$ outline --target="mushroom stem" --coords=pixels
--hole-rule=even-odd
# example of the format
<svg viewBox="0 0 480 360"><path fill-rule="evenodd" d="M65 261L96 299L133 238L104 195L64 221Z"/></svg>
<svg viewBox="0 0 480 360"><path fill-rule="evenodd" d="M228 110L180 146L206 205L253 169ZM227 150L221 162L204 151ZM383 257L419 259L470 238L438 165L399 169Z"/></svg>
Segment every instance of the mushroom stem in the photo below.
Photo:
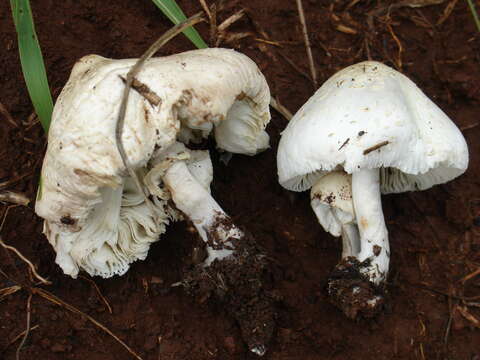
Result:
<svg viewBox="0 0 480 360"><path fill-rule="evenodd" d="M385 224L381 202L380 182L379 169L362 169L352 174L352 196L360 234L361 250L357 257L360 262L370 261L368 265L363 267L361 271L369 277L370 281L377 285L381 283L386 279L388 272L390 253L388 238L388 232Z"/></svg>
<svg viewBox="0 0 480 360"><path fill-rule="evenodd" d="M184 285L186 289L197 297L205 299L212 295L234 314L250 351L259 356L264 355L275 328L274 309L271 298L266 291L265 281L269 278L269 266L265 256L257 246L255 241L251 235L240 230L212 197L206 188L200 184L192 174L184 160L174 162L167 170L162 180L170 192L174 203L193 223L201 237L207 244L208 257L201 268L196 268L185 276Z"/></svg>
<svg viewBox="0 0 480 360"><path fill-rule="evenodd" d="M172 199L178 209L184 213L192 222L202 239L207 243L208 257L205 261L206 266L210 265L213 260L225 258L233 253L234 245L232 240L243 238L243 232L237 227L233 223L229 217L210 194L195 178L188 169L187 164L183 161L177 161L168 168L163 178L164 183L171 193Z"/></svg>
<svg viewBox="0 0 480 360"><path fill-rule="evenodd" d="M358 229L356 224L351 223L349 224L342 225L342 259L352 256L357 257L360 251L360 237Z"/></svg>

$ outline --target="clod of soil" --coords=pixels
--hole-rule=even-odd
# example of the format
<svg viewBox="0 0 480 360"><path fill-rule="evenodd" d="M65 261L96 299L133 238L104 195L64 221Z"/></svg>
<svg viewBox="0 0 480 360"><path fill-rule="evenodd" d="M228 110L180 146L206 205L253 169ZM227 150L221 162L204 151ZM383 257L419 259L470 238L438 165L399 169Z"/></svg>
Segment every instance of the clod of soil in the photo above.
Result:
<svg viewBox="0 0 480 360"><path fill-rule="evenodd" d="M272 286L272 274L269 263L263 250L259 248L251 234L247 233L243 238L231 240L234 248L233 254L220 260L216 259L209 266L197 265L191 270L187 270L183 281L184 289L199 302L203 303L208 299L214 303L218 303L232 315L238 323L244 340L251 351L261 357L265 354L275 329L275 319L276 315L272 296L268 293ZM216 241L216 250L220 245Z"/></svg>
<svg viewBox="0 0 480 360"><path fill-rule="evenodd" d="M360 263L355 257L349 257L344 259L335 267L328 280L327 289L330 302L341 310L348 318L353 319L358 317L371 318L378 314L382 309L385 301L383 289L369 281L367 277L361 273L361 268L367 266L367 261Z"/></svg>

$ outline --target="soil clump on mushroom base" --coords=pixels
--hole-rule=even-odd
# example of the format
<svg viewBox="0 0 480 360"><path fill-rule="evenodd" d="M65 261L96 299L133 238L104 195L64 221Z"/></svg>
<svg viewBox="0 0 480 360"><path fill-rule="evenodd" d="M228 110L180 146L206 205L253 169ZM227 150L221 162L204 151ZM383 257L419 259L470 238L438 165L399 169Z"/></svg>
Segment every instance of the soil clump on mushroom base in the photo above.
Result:
<svg viewBox="0 0 480 360"><path fill-rule="evenodd" d="M463 316L459 309L480 318L480 309L466 306L457 296L479 296L480 276L458 281L476 270L480 261L480 130L479 122L480 104L478 52L480 39L465 1L448 2L421 8L392 8L373 20L374 29L368 29L367 17L384 2L350 1L329 2L303 1L320 83L341 68L371 57L392 66L398 58L399 49L392 32L401 43L402 72L412 77L463 130L470 148L471 160L467 173L454 182L422 192L385 196L383 200L394 256L388 281L390 305L374 319L350 321L328 301L325 283L340 257L342 243L323 231L312 213L308 194L291 194L278 184L275 159L279 135L288 122L272 110L273 119L267 129L272 139L271 149L254 157L234 156L225 167L211 146L214 175L212 193L237 224L247 228L275 263L273 288L282 296L275 335L264 360L431 359L474 359L479 357L480 332ZM38 272L54 283L44 288L103 323L146 360L253 360L230 311L219 304L199 304L179 287L170 287L183 279L185 262L189 259L197 238L184 223L173 223L159 241L153 245L145 261L135 263L126 275L106 280L92 278L113 309L111 315L92 284L83 278L74 280L64 275L55 263L55 254L42 232L42 221L34 214L33 206L10 208L1 235L5 242L17 248L37 266ZM151 1L138 0L45 2L30 1L54 98L66 82L74 63L85 54L94 53L115 58L137 57L172 25ZM306 74L309 68L294 0L225 0L217 18L219 24L242 7L250 14L233 25L234 33L254 32L257 25L279 46L267 44L259 33L228 45L250 56L266 75L274 95L294 113L315 91L310 80L287 63L283 54ZM23 80L9 1L0 2L0 42L3 46L0 59L1 101L20 127L13 126L0 115L0 182L15 180L6 190L23 192L34 201L46 138L39 124L27 124L32 108ZM21 359L68 360L132 360L132 356L108 335L78 316L36 296L32 297L31 331L20 355ZM10 344L26 327L27 292L21 291L3 298L0 304L0 359L13 360L20 340ZM0 269L13 278L28 278L28 267L0 248ZM164 47L158 55L169 55L194 48L182 34ZM180 0L179 4L189 16L202 9L199 1ZM210 37L207 23L196 26L205 40ZM448 5L454 3L453 12L438 26ZM341 25L349 26L356 34L335 30ZM0 290L13 283L0 276ZM8 205L0 204L1 217ZM367 48L365 39L373 39Z"/></svg>
<svg viewBox="0 0 480 360"><path fill-rule="evenodd" d="M327 291L329 295L329 301L345 313L348 318L354 319L358 316L369 318L373 317L379 313L383 308L384 302L384 292L382 286L377 286L370 282L367 276L363 275L361 270L366 264L360 263L355 257L349 257L342 260L334 269L330 275L327 285Z"/></svg>
<svg viewBox="0 0 480 360"><path fill-rule="evenodd" d="M222 259L215 259L208 267L201 264L186 272L182 283L186 291L195 298L197 302L204 303L207 299L218 304L228 312L239 324L244 340L252 352L263 355L267 349L275 329L275 321L274 296L271 292L273 288L272 280L273 280L271 265L262 249L258 246L252 235L247 232L242 238L233 240L234 249L231 255ZM220 249L217 244L215 249Z"/></svg>

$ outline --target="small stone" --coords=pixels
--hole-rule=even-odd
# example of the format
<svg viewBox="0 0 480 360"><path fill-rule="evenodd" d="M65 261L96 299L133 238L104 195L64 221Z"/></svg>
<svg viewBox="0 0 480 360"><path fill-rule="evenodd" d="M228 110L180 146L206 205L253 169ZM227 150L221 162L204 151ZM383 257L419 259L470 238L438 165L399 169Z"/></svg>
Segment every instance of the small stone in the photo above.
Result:
<svg viewBox="0 0 480 360"><path fill-rule="evenodd" d="M46 349L50 347L51 345L51 341L47 338L45 338L40 341L41 348Z"/></svg>
<svg viewBox="0 0 480 360"><path fill-rule="evenodd" d="M152 350L157 346L158 342L158 337L153 335L149 335L151 336L147 336L144 344L144 348L146 351L150 351Z"/></svg>
<svg viewBox="0 0 480 360"><path fill-rule="evenodd" d="M151 284L157 284L161 285L165 282L164 281L162 278L154 276L152 276L151 280Z"/></svg>
<svg viewBox="0 0 480 360"><path fill-rule="evenodd" d="M61 353L67 351L67 346L62 344L56 343L51 347L51 351L55 353Z"/></svg>
<svg viewBox="0 0 480 360"><path fill-rule="evenodd" d="M230 354L234 354L236 351L236 346L234 338L230 336L229 336L224 339L224 345L226 349Z"/></svg>

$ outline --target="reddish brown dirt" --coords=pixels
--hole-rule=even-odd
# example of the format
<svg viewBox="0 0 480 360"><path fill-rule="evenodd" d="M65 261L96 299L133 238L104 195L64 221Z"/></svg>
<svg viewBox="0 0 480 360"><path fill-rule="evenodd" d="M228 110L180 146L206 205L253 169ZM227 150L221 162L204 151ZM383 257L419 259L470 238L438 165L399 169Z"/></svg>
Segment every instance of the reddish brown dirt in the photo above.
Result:
<svg viewBox="0 0 480 360"><path fill-rule="evenodd" d="M422 8L391 8L389 12L377 12L372 29L367 26L367 15L384 2L368 1L353 2L337 1L330 8L325 1L303 0L320 82L342 67L367 58L366 42L371 58L402 69L462 128L470 148L471 160L467 173L453 182L424 192L384 196L383 202L391 239L392 257L387 309L374 320L351 321L326 301L325 282L341 254L340 243L323 232L309 206L308 194L297 194L285 191L277 184L275 155L280 133L287 121L274 111L269 129L272 149L255 157L234 156L227 167L214 156L215 179L212 188L214 195L236 222L250 230L279 269L273 281L281 303L276 336L265 359L478 359L480 355L480 332L471 317L479 318L480 275L463 282L462 278L480 268L480 125L480 40L465 1L458 1L449 17L441 24L437 24L449 2ZM248 352L228 309L199 304L170 284L181 280L181 268L190 258L193 237L183 223L174 224L150 252L146 260L135 264L125 276L107 280L93 279L112 306L113 314L109 314L89 280L66 278L54 263L54 253L41 232L42 224L31 206L11 208L1 233L5 241L21 250L53 284L44 288L103 323L145 359L254 359ZM92 1L43 1L32 1L39 38L45 58L51 88L55 95L65 83L73 64L83 55L94 53L115 58L138 57L170 24L149 0ZM252 57L266 74L273 92L287 108L294 112L314 93L312 83L291 66L285 58L291 59L302 72L309 72L294 0L225 0L226 8L219 13L220 22L241 7L248 9L249 19L244 18L232 27L235 32L254 32L253 36L223 46L234 47ZM10 190L25 192L33 202L46 140L39 125L29 126L24 123L32 111L21 73L14 29L7 0L0 3L0 99L19 125L16 129L0 115L0 182L23 177L9 186ZM131 359L130 355L110 337L85 320L35 295L32 300L31 322L34 327L21 352L22 359ZM19 342L9 343L25 329L28 292L21 291L0 301L0 358L14 359ZM27 282L27 270L22 262L0 250L0 268L11 280L0 275L0 289L17 281ZM190 43L181 36L160 51L164 55L191 49ZM199 2L183 0L179 2L189 15L200 9ZM206 39L209 33L208 25L197 26ZM336 30L339 24L350 27L350 34ZM267 36L282 46L260 42ZM461 296L478 297L466 305ZM0 216L7 208L1 205Z"/></svg>

